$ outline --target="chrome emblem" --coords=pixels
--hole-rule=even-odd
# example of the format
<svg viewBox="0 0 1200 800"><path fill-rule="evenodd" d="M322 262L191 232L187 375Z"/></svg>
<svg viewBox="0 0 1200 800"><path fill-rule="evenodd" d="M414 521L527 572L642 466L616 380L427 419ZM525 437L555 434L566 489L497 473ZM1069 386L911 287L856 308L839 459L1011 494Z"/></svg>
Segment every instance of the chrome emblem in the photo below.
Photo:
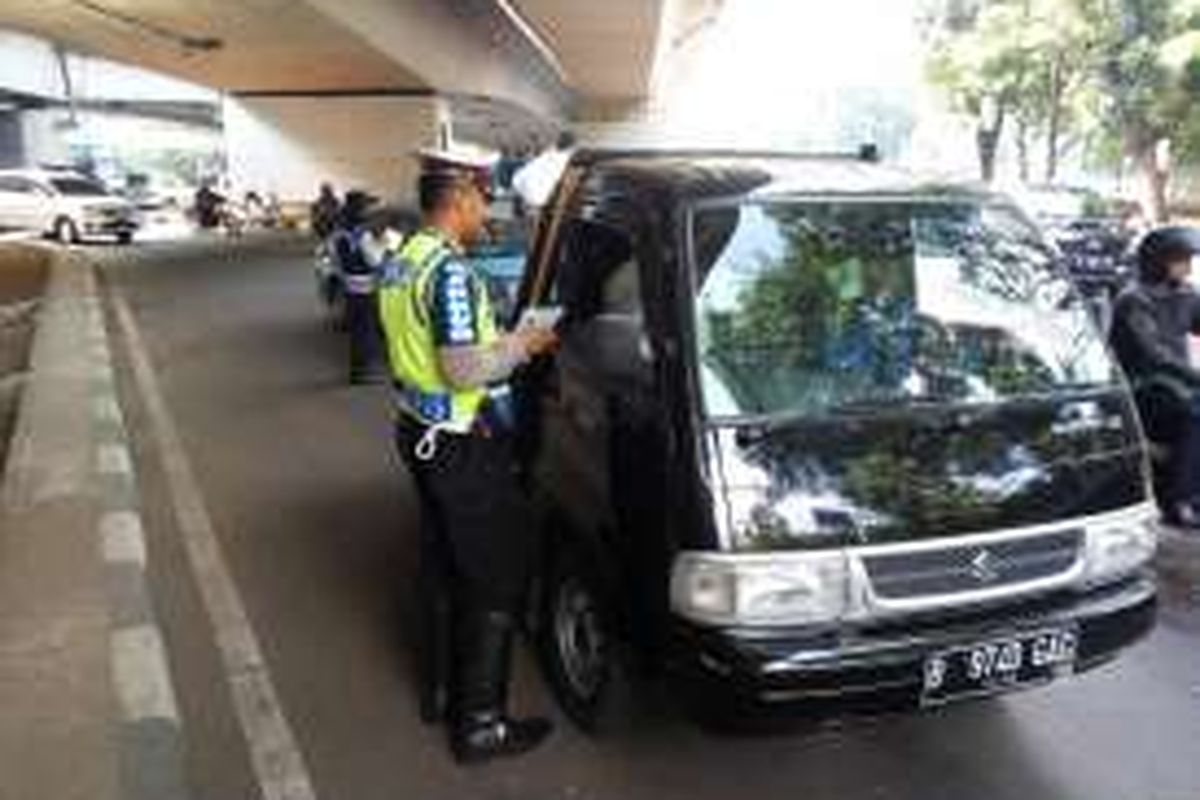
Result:
<svg viewBox="0 0 1200 800"><path fill-rule="evenodd" d="M998 579L1000 575L996 558L987 550L981 549L971 560L969 566L970 574L980 583L991 583Z"/></svg>

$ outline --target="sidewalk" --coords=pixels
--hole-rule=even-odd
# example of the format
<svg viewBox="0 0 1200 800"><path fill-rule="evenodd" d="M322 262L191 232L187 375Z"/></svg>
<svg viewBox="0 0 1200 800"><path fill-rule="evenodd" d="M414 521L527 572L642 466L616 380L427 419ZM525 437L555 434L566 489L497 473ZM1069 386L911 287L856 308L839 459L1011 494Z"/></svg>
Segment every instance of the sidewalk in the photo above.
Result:
<svg viewBox="0 0 1200 800"><path fill-rule="evenodd" d="M36 232L25 230L16 230L0 228L0 242L20 242L40 238Z"/></svg>
<svg viewBox="0 0 1200 800"><path fill-rule="evenodd" d="M38 301L44 289L47 250L0 243L0 470L2 470L16 417L17 406L26 371L31 341L36 327Z"/></svg>
<svg viewBox="0 0 1200 800"><path fill-rule="evenodd" d="M137 485L114 388L110 356L92 266L81 254L31 244L48 257L50 267L0 495L0 710L0 800L173 800L186 797L180 755L180 731L169 674L142 574L146 555L137 512Z"/></svg>
<svg viewBox="0 0 1200 800"><path fill-rule="evenodd" d="M0 788L3 800L46 797L103 800L117 797L116 757L108 721L113 717L107 666L108 617L102 570L92 534L96 517L90 462L93 437L87 411L92 377L86 333L87 272L55 265L48 283L30 359L35 376L26 382L0 497L0 706L5 711L0 728L0 760L5 777Z"/></svg>

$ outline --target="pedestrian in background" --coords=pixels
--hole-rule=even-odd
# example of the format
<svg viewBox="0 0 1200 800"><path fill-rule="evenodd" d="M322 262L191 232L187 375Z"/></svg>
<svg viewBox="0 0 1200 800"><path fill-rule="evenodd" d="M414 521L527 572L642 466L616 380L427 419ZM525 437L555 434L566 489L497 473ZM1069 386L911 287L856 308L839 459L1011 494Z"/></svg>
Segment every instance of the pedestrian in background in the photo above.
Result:
<svg viewBox="0 0 1200 800"><path fill-rule="evenodd" d="M211 180L203 181L195 194L193 203L195 216L198 226L204 229L214 229L221 223L221 209L226 201L225 197L215 190Z"/></svg>
<svg viewBox="0 0 1200 800"><path fill-rule="evenodd" d="M321 184L318 197L310 206L310 226L314 236L320 242L325 242L337 227L341 214L341 204L331 184L326 182Z"/></svg>

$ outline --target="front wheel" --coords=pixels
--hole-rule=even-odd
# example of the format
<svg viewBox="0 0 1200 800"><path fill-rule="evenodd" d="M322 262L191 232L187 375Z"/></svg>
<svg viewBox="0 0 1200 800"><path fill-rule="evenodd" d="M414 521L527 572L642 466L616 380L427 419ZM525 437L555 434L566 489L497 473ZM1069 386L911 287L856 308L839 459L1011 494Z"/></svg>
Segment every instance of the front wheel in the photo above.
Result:
<svg viewBox="0 0 1200 800"><path fill-rule="evenodd" d="M629 678L614 631L612 611L593 568L576 552L565 550L552 556L543 587L539 632L539 647L548 681L563 711L584 731L593 734L609 733L629 721L631 714L629 706Z"/></svg>
<svg viewBox="0 0 1200 800"><path fill-rule="evenodd" d="M133 238L133 233L129 231L121 231L116 234L116 240L118 244L127 245L131 243Z"/></svg>
<svg viewBox="0 0 1200 800"><path fill-rule="evenodd" d="M80 240L78 228L72 219L64 217L57 220L54 227L54 234L56 239L62 243L76 243Z"/></svg>

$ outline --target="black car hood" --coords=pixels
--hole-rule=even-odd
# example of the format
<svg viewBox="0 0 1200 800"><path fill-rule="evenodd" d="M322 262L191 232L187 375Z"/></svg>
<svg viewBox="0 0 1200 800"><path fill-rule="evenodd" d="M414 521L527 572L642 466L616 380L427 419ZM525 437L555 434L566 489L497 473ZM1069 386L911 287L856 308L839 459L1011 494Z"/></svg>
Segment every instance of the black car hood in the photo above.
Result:
<svg viewBox="0 0 1200 800"><path fill-rule="evenodd" d="M926 539L1057 521L1127 507L1147 499L1144 451L1126 392L1111 390L965 406L923 405L855 413L841 413L786 422L715 425L707 431L714 510L727 547L740 550L794 549Z"/></svg>

